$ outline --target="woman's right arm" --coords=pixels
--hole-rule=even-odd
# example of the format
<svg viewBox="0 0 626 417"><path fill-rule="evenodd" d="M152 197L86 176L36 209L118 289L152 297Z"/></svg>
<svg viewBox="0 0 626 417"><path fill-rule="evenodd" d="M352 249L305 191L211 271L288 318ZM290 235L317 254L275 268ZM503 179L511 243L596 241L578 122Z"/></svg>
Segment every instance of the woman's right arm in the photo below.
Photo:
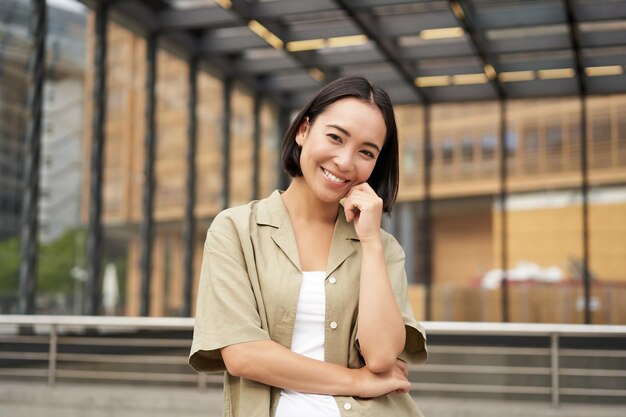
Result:
<svg viewBox="0 0 626 417"><path fill-rule="evenodd" d="M365 367L358 369L351 369L335 364L317 360L298 354L271 340L258 341L235 344L222 348L221 353L227 369L230 374L280 388L309 393L346 396L373 397L384 395L393 392L408 392L410 384L407 378L408 371L405 364L398 360L395 365L390 371L379 374L372 373Z"/></svg>

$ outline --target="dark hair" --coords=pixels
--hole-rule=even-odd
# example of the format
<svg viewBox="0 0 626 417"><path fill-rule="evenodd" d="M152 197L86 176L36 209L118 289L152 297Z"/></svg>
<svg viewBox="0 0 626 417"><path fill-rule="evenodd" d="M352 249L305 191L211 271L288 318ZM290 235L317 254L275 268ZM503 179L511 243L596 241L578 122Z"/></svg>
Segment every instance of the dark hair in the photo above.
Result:
<svg viewBox="0 0 626 417"><path fill-rule="evenodd" d="M399 173L398 136L392 103L387 93L381 88L372 84L362 76L347 76L338 79L328 84L319 91L300 111L290 125L283 138L281 157L283 167L291 177L303 176L300 165L300 156L301 150L297 145L295 140L299 127L308 119L310 124L333 103L346 98L357 98L376 106L381 111L386 127L386 135L384 144L379 155L375 166L367 182L383 201L383 211L389 213L393 206L397 196L399 179Z"/></svg>

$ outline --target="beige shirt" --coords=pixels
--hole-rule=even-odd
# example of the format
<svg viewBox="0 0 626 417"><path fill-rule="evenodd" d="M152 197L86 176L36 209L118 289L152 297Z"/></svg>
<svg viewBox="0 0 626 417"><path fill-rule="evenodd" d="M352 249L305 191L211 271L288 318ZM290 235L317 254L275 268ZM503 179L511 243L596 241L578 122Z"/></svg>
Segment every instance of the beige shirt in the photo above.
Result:
<svg viewBox="0 0 626 417"><path fill-rule="evenodd" d="M219 349L232 344L271 339L290 349L302 276L295 238L288 213L279 192L275 191L269 198L225 210L216 217L208 231L203 256L193 339L189 362L197 372L224 372L226 369ZM325 361L353 368L365 366L356 339L361 259L361 246L353 225L346 220L340 209L334 230L326 273ZM426 340L423 328L415 319L407 298L407 282L404 266L404 252L396 240L388 233L381 231L388 271L396 299L403 315L406 329L406 344L400 358L414 364L423 362L426 358ZM268 417L274 415L281 389L234 376L225 371L224 404L224 417ZM335 397L343 417L382 416L422 416L409 394L390 394L375 398Z"/></svg>

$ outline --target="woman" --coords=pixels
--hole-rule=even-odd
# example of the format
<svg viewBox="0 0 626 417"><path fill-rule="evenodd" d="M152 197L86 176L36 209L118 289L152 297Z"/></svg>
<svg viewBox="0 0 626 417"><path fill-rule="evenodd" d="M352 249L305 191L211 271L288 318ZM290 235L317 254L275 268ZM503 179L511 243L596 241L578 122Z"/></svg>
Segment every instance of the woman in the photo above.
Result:
<svg viewBox="0 0 626 417"><path fill-rule="evenodd" d="M395 238L380 229L382 212L390 212L398 191L398 139L392 105L387 94L361 77L345 77L328 84L299 112L283 139L282 164L293 179L286 192L275 191L269 198L226 210L216 217L208 232L204 252L190 365L199 372L226 371L224 415L238 417L421 416L410 396L406 362L418 363L426 359L425 338L422 327L416 322L407 301L404 253Z"/></svg>

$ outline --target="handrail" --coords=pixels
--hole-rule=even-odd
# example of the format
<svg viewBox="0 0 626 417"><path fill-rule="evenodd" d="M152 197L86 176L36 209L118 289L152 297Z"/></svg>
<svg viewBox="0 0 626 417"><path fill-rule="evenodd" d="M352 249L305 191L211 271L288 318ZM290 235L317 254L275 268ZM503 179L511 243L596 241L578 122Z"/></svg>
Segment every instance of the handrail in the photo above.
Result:
<svg viewBox="0 0 626 417"><path fill-rule="evenodd" d="M193 328L194 322L194 318L166 317L137 317L115 316L65 316L61 315L57 316L49 315L0 315L0 325L17 325L21 326L34 325L82 326L87 327L111 327L134 328L138 327L146 329L189 329Z"/></svg>
<svg viewBox="0 0 626 417"><path fill-rule="evenodd" d="M410 366L409 370L418 380L412 380L411 391L416 392L500 393L504 395L540 395L550 397L553 407L559 407L562 395L577 396L601 396L619 398L626 396L626 385L618 384L608 388L602 385L585 387L562 385L562 378L574 377L599 378L624 378L626 371L601 368L572 367L568 357L601 357L610 360L621 360L626 354L623 350L608 350L604 347L588 349L561 347L562 337L610 337L625 338L626 329L625 325L600 325L472 322L427 322L422 322L427 335L539 337L549 340L543 347L531 346L450 345L431 343L429 351L434 355L450 355L469 358L491 356L493 361L449 363L441 360L419 367ZM184 366L191 339L188 335L173 339L136 336L125 337L115 333L110 336L94 337L88 333L82 336L65 333L79 328L91 331L109 329L134 331L143 330L175 330L192 331L194 324L194 318L165 317L76 316L28 315L0 315L0 341L19 344L19 351L0 353L0 360L10 361L0 371L0 375L39 378L47 376L49 386L55 385L58 378L76 378L100 380L149 381L173 383L195 381L201 390L209 383L221 383L221 377L182 371L162 372L154 369L154 365L167 366ZM58 345L114 347L126 346L132 349L143 347L157 350L150 356L133 350L128 353L58 352ZM497 362L502 355L519 358L526 356L540 358L545 362L527 364ZM442 384L438 378L430 381L428 374L451 375L472 376L472 383L454 379ZM26 369L19 365L20 361L45 361L47 369ZM28 343L49 345L46 353L31 352L23 349ZM482 377L491 374L509 378L511 382L498 385ZM519 377L549 377L549 383L539 385L528 380L520 382ZM92 370L62 366L61 363L99 364ZM148 367L122 371L114 365L134 363ZM171 357L157 351L164 348L184 350ZM111 368L102 368L102 364L112 364ZM6 331L6 326L15 327L13 331ZM31 328L24 335L21 328ZM426 379L419 380L419 375L426 375ZM46 334L35 336L39 331Z"/></svg>
<svg viewBox="0 0 626 417"><path fill-rule="evenodd" d="M532 323L508 323L486 322L422 322L427 334L461 334L484 335L516 335L531 336L535 335L546 336L553 334L557 334L567 336L582 336L586 335L603 336L615 336L626 335L626 326L622 325L603 325Z"/></svg>
<svg viewBox="0 0 626 417"><path fill-rule="evenodd" d="M617 336L626 335L626 325L600 325L545 323L511 323L489 322L459 322L423 321L421 323L425 329L427 334L466 335L476 335L547 336L554 334L565 336ZM194 318L170 317L138 317L116 316L20 315L0 315L0 325L41 325L80 326L101 328L110 327L119 327L153 329L192 329L194 325Z"/></svg>

